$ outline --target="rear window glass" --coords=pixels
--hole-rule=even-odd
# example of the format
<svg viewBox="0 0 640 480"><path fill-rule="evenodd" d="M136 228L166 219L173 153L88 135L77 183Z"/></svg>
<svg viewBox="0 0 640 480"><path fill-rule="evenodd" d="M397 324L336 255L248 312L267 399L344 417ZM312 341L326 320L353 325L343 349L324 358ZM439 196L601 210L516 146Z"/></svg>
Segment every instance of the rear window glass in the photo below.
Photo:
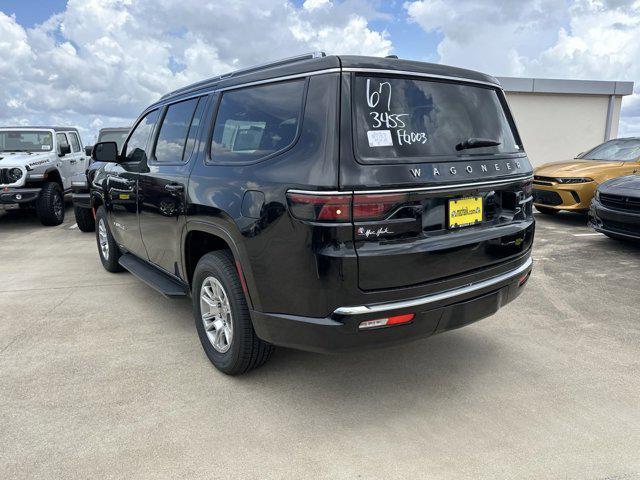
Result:
<svg viewBox="0 0 640 480"><path fill-rule="evenodd" d="M304 79L288 82L248 88L223 93L215 124L211 148L211 154L214 161L233 162L254 161L269 156L290 146L296 137L301 117L301 110L305 83Z"/></svg>
<svg viewBox="0 0 640 480"><path fill-rule="evenodd" d="M57 148L59 155L61 152L61 147L65 146L69 146L68 140L67 139L66 134L62 133L58 133L56 134L56 138L58 145L58 150Z"/></svg>
<svg viewBox="0 0 640 480"><path fill-rule="evenodd" d="M517 153L521 151L496 90L484 87L418 79L371 76L355 76L355 102L356 144L359 155L366 160L417 161L422 157ZM462 143L471 139L483 139L498 141L500 145L471 148L459 148Z"/></svg>
<svg viewBox="0 0 640 480"><path fill-rule="evenodd" d="M80 151L80 147L79 140L76 133L70 131L69 135L69 139L71 143L73 153L74 152L78 152Z"/></svg>
<svg viewBox="0 0 640 480"><path fill-rule="evenodd" d="M161 125L155 150L155 161L163 163L177 163L185 161L189 159L189 155L185 155L185 146L187 142L187 138L196 107L198 103L198 98L193 99L169 105Z"/></svg>

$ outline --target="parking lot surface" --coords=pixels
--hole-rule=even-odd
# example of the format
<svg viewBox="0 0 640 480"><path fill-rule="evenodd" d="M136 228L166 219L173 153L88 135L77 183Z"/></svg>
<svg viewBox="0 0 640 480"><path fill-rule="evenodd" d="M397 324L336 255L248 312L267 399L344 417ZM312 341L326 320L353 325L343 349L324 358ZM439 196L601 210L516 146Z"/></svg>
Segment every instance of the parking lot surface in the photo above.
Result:
<svg viewBox="0 0 640 480"><path fill-rule="evenodd" d="M0 478L332 478L434 478L639 479L640 471L640 248L596 235L585 226L585 218L567 213L551 218L538 215L534 273L523 296L492 317L462 329L390 349L331 356L279 349L265 366L242 377L228 378L214 369L200 347L188 300L168 300L126 273L109 275L100 265L93 235L78 232L70 209L63 226L43 228L34 216L0 215Z"/></svg>

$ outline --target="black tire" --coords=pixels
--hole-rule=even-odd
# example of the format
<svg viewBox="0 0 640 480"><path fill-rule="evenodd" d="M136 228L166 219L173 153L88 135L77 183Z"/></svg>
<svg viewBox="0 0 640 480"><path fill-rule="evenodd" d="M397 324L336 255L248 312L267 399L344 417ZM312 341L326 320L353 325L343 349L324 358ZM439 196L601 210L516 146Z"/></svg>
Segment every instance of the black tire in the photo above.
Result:
<svg viewBox="0 0 640 480"><path fill-rule="evenodd" d="M193 309L197 331L204 350L211 363L219 370L228 375L237 375L245 373L265 363L273 352L273 346L258 338L253 328L247 303L232 255L229 251L217 251L206 254L201 258L196 267L193 280L192 295ZM229 301L230 316L223 315L226 323L230 321L232 328L232 335L226 351L222 352L216 349L209 338L201 312L201 290L205 280L211 281L215 278L221 285ZM215 330L210 330L212 336Z"/></svg>
<svg viewBox="0 0 640 480"><path fill-rule="evenodd" d="M111 233L105 210L102 206L97 209L96 216L96 238L100 260L104 268L108 271L114 273L122 271L123 269L118 262L121 255L121 252ZM105 241L106 249L103 250L102 241Z"/></svg>
<svg viewBox="0 0 640 480"><path fill-rule="evenodd" d="M551 208L538 206L536 205L535 207L537 211L538 211L543 214L548 215L554 215L559 213L559 210L558 210Z"/></svg>
<svg viewBox="0 0 640 480"><path fill-rule="evenodd" d="M95 231L95 220L91 209L74 206L74 211L76 222L80 231L85 232L91 232Z"/></svg>
<svg viewBox="0 0 640 480"><path fill-rule="evenodd" d="M60 186L57 183L52 182L45 183L36 202L36 209L37 215L43 225L48 226L55 226L63 223L65 215L64 195Z"/></svg>

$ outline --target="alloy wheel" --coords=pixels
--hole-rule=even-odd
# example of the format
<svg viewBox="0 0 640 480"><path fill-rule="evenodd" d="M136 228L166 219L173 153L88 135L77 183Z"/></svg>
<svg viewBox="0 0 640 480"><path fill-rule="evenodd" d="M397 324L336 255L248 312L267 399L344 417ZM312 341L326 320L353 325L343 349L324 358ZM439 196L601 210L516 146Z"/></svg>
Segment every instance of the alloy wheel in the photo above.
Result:
<svg viewBox="0 0 640 480"><path fill-rule="evenodd" d="M102 255L105 261L109 259L109 246L107 232L105 223L103 218L100 218L98 225L98 234L99 244Z"/></svg>
<svg viewBox="0 0 640 480"><path fill-rule="evenodd" d="M217 278L211 277L207 277L202 284L200 292L200 308L203 325L208 338L211 344L215 350L221 353L227 352L231 345L233 338L233 328L231 308L228 296L224 288Z"/></svg>

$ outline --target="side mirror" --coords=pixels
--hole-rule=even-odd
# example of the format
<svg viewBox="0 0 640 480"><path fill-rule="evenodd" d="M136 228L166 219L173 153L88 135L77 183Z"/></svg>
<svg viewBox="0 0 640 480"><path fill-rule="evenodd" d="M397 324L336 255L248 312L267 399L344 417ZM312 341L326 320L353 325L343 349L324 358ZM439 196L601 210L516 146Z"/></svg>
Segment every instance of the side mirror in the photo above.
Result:
<svg viewBox="0 0 640 480"><path fill-rule="evenodd" d="M93 148L93 146L86 146L84 147L85 153L85 155L91 157Z"/></svg>
<svg viewBox="0 0 640 480"><path fill-rule="evenodd" d="M116 142L108 141L110 142L100 142L94 145L92 151L91 158L95 161L99 162L118 163L118 148Z"/></svg>
<svg viewBox="0 0 640 480"><path fill-rule="evenodd" d="M59 156L61 157L71 153L71 149L70 145L61 145L59 148Z"/></svg>

